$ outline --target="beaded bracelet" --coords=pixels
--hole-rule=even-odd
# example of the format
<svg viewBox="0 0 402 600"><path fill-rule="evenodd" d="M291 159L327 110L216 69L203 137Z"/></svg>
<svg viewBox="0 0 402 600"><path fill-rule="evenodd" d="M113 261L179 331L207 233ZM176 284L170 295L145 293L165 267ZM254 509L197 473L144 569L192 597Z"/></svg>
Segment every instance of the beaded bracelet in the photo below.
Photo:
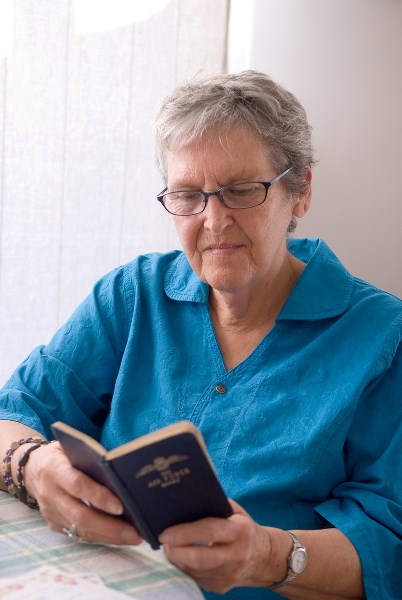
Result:
<svg viewBox="0 0 402 600"><path fill-rule="evenodd" d="M23 452L19 458L18 464L17 477L17 495L19 500L30 508L38 510L39 506L36 500L28 495L26 488L24 484L23 469L27 463L29 459L31 453L42 445L46 445L50 443L50 442L46 440L42 440L34 445L29 447L25 452Z"/></svg>
<svg viewBox="0 0 402 600"><path fill-rule="evenodd" d="M29 458L30 453L42 445L46 445L50 443L49 441L38 437L31 437L19 440L11 443L10 447L7 451L5 456L3 459L3 464L2 468L4 480L9 493L31 508L39 508L39 507L35 499L29 497L23 481L23 474L22 470ZM12 457L16 449L21 446L30 443L35 444L28 451L23 453L19 459L17 476L19 484L15 485L12 477L11 464Z"/></svg>

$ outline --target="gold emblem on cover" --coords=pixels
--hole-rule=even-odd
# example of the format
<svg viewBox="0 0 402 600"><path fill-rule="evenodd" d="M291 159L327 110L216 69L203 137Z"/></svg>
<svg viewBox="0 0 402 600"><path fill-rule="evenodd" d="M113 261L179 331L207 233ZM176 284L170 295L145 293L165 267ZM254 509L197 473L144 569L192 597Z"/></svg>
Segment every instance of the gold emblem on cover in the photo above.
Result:
<svg viewBox="0 0 402 600"><path fill-rule="evenodd" d="M168 457L157 456L152 463L143 466L134 477L137 479L156 472L156 473L146 484L149 489L156 488L165 488L182 483L182 478L191 474L190 468L186 467L179 467L172 470L171 466L189 459L189 457L185 455L174 454Z"/></svg>
<svg viewBox="0 0 402 600"><path fill-rule="evenodd" d="M165 471L169 469L171 465L181 461L188 460L188 456L175 454L168 457L156 457L153 462L149 464L142 467L137 473L135 477L138 478L142 477L156 471L156 472L160 472Z"/></svg>

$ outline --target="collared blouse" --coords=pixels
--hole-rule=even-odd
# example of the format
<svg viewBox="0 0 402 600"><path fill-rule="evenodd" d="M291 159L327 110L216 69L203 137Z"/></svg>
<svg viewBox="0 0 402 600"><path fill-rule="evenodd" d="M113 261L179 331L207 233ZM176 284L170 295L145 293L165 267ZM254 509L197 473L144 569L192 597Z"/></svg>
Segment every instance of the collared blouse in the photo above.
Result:
<svg viewBox="0 0 402 600"><path fill-rule="evenodd" d="M354 544L361 560L366 597L371 600L396 600L400 595L400 570L402 559L402 301L351 275L322 240L288 240L289 251L307 265L267 336L243 362L228 372L225 367L209 313L209 287L193 273L183 252L144 255L106 275L46 346L37 347L15 372L0 393L0 418L19 421L51 438L50 424L59 419L95 437L108 449L180 419L189 419L201 429L224 489L261 524L288 529L339 528ZM234 590L223 596L229 599L254 600L277 597L273 591L251 588ZM223 597L205 593L207 598Z"/></svg>

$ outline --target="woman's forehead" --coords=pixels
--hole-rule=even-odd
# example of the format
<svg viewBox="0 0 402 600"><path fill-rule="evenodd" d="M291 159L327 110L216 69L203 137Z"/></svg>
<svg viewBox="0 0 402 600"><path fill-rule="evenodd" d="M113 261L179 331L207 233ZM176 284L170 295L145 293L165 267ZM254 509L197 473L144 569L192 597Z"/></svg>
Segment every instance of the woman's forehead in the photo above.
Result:
<svg viewBox="0 0 402 600"><path fill-rule="evenodd" d="M191 172L200 167L204 168L219 167L227 168L231 166L237 170L248 169L251 165L269 167L271 163L267 150L260 137L255 132L241 128L230 130L207 131L202 137L176 149L168 149L166 153L166 160L168 175L180 172Z"/></svg>

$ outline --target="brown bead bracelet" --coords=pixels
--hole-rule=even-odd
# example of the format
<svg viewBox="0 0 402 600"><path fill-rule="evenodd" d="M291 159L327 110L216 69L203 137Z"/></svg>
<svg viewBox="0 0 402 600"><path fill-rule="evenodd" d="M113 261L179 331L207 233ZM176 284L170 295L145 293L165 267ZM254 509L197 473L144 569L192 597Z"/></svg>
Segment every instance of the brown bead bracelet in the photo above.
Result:
<svg viewBox="0 0 402 600"><path fill-rule="evenodd" d="M11 494L32 509L38 509L39 507L37 501L29 496L24 484L23 469L27 463L31 452L43 445L47 445L51 442L37 437L35 438L31 437L29 438L20 440L11 444L3 460L3 465L2 469L5 483L10 494ZM15 450L19 447L28 443L32 443L35 445L32 446L20 456L18 463L17 480L17 485L15 485L12 477L11 466L11 460Z"/></svg>

